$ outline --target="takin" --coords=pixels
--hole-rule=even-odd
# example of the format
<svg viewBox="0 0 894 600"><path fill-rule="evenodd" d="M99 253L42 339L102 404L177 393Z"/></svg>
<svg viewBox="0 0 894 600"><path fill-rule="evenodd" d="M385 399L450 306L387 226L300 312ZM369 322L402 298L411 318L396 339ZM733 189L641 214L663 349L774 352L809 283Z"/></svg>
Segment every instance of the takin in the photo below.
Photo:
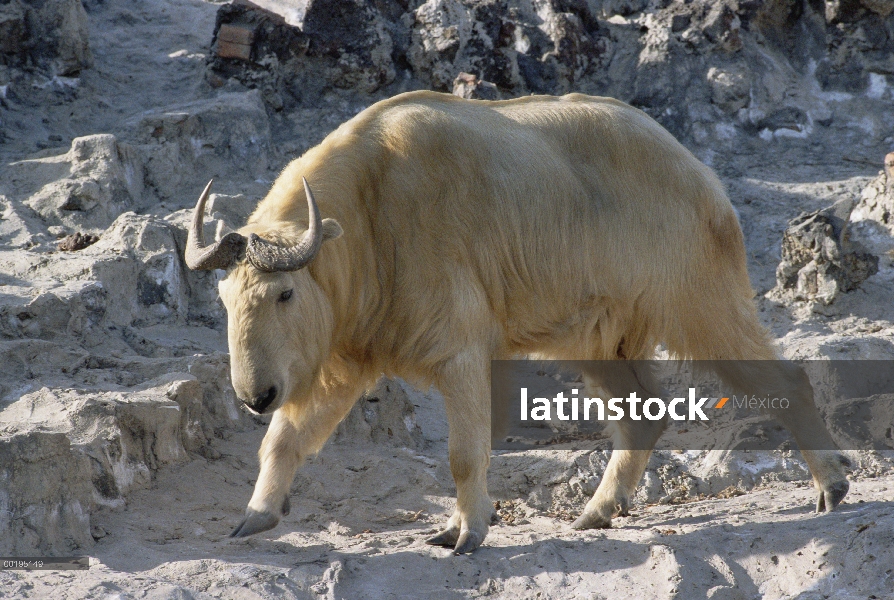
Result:
<svg viewBox="0 0 894 600"><path fill-rule="evenodd" d="M196 205L184 260L191 269L226 269L218 289L227 311L232 383L238 397L254 412L274 415L260 449L260 472L244 519L231 535L241 537L273 528L288 511L288 491L301 460L317 452L357 400L383 373L437 387L443 395L449 427L449 465L457 487L456 507L442 531L427 542L467 554L484 542L494 512L485 481L491 452L490 361L523 356L564 360L650 359L660 343L676 358L714 360L722 382L738 390L754 378L741 359L769 360L760 377L775 381L775 394L792 399L790 408L775 415L791 431L810 468L818 494L817 511L833 510L848 492L845 464L817 411L809 382L798 367L780 360L755 314L741 226L720 180L667 131L641 111L614 99L572 94L561 97L535 96L505 101L474 101L432 92L411 92L373 104L286 167L243 227L206 246L201 231L210 182ZM599 486L573 528L608 528L614 515L624 514L647 463L665 422L623 420L617 423L613 452ZM596 365L584 373L587 389L610 386ZM629 379L648 392L648 374L630 373Z"/></svg>

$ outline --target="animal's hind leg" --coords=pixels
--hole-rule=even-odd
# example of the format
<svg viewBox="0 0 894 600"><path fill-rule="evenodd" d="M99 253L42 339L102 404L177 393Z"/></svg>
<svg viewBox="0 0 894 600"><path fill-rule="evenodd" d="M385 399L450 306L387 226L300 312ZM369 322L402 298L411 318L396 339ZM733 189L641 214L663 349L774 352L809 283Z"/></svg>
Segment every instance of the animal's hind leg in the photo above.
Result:
<svg viewBox="0 0 894 600"><path fill-rule="evenodd" d="M613 437L613 449L610 459L598 488L581 515L571 526L575 529L608 528L614 515L627 516L630 501L649 461L652 449L666 426L666 420L632 420L625 409L625 418L617 422ZM658 396L658 386L644 362L606 361L591 362L585 369L584 380L589 393L594 394L599 386L614 397L624 397L634 390L641 399Z"/></svg>
<svg viewBox="0 0 894 600"><path fill-rule="evenodd" d="M737 286L727 282L714 294L706 293L703 299L715 301L696 305L704 310L697 318L689 319L685 333L689 352L683 351L694 359L713 360L708 367L718 375L732 393L746 393L789 399L789 408L768 411L791 431L810 469L818 494L817 511L832 511L846 495L849 486L844 470L848 462L839 452L814 403L813 390L803 369L791 362L779 359L766 332L758 321L754 307L748 295L731 293ZM717 319L713 315L725 315L724 319Z"/></svg>
<svg viewBox="0 0 894 600"><path fill-rule="evenodd" d="M491 417L490 412L489 361L470 351L454 359L446 369L439 386L445 398L445 405L449 427L448 445L450 467L457 487L457 501L456 508L443 531L426 542L432 545L453 547L455 554L470 553L483 542L487 534L493 513L493 507L487 491L486 475L490 460Z"/></svg>
<svg viewBox="0 0 894 600"><path fill-rule="evenodd" d="M271 529L290 511L288 492L298 467L306 457L319 451L340 421L346 416L360 394L360 389L346 389L321 401L307 403L303 408L287 403L275 412L259 452L260 472L243 521L231 532L230 537L243 537Z"/></svg>
<svg viewBox="0 0 894 600"><path fill-rule="evenodd" d="M722 380L733 389L746 391L757 390L758 397L786 398L790 401L788 408L765 409L782 423L793 435L810 469L818 494L816 512L831 512L842 500L848 492L849 486L844 469L850 463L838 450L814 402L812 387L803 369L794 363L783 360L766 361L719 361L711 364Z"/></svg>

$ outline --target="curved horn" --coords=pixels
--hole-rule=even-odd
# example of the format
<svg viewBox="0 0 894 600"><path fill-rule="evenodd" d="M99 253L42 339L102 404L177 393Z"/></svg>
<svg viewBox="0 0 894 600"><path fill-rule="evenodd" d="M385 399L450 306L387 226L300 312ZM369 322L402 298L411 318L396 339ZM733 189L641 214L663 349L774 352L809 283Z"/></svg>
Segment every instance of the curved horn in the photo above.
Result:
<svg viewBox="0 0 894 600"><path fill-rule="evenodd" d="M190 269L201 270L226 269L234 263L246 246L246 238L237 232L230 232L219 241L207 247L205 245L203 231L203 219L205 207L213 180L211 180L206 186L199 199L194 212L192 225L188 233L187 243L184 256L186 264Z"/></svg>
<svg viewBox="0 0 894 600"><path fill-rule="evenodd" d="M306 179L302 178L306 194L309 216L309 223L308 228L298 243L291 247L285 248L266 241L255 234L250 235L246 251L246 257L253 266L263 272L292 271L300 269L309 263L318 253L324 240L322 220L314 196Z"/></svg>

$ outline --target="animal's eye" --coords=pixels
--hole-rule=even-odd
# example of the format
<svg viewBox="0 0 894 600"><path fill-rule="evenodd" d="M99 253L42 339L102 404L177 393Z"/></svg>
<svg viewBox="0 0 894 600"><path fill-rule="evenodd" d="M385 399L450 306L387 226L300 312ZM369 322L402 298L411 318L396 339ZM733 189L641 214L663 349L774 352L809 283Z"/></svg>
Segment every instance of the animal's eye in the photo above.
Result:
<svg viewBox="0 0 894 600"><path fill-rule="evenodd" d="M278 300L280 302L286 302L291 298L293 293L293 289L289 289L287 290L282 292L279 297Z"/></svg>

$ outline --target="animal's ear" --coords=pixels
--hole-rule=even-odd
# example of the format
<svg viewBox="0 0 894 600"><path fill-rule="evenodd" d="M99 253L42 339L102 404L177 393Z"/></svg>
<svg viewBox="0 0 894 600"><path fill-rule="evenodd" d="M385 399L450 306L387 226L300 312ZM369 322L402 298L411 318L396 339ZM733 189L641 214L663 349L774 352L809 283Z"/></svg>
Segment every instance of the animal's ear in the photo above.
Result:
<svg viewBox="0 0 894 600"><path fill-rule="evenodd" d="M340 224L334 219L330 218L322 219L323 233L323 241L339 238L343 233L343 230Z"/></svg>

